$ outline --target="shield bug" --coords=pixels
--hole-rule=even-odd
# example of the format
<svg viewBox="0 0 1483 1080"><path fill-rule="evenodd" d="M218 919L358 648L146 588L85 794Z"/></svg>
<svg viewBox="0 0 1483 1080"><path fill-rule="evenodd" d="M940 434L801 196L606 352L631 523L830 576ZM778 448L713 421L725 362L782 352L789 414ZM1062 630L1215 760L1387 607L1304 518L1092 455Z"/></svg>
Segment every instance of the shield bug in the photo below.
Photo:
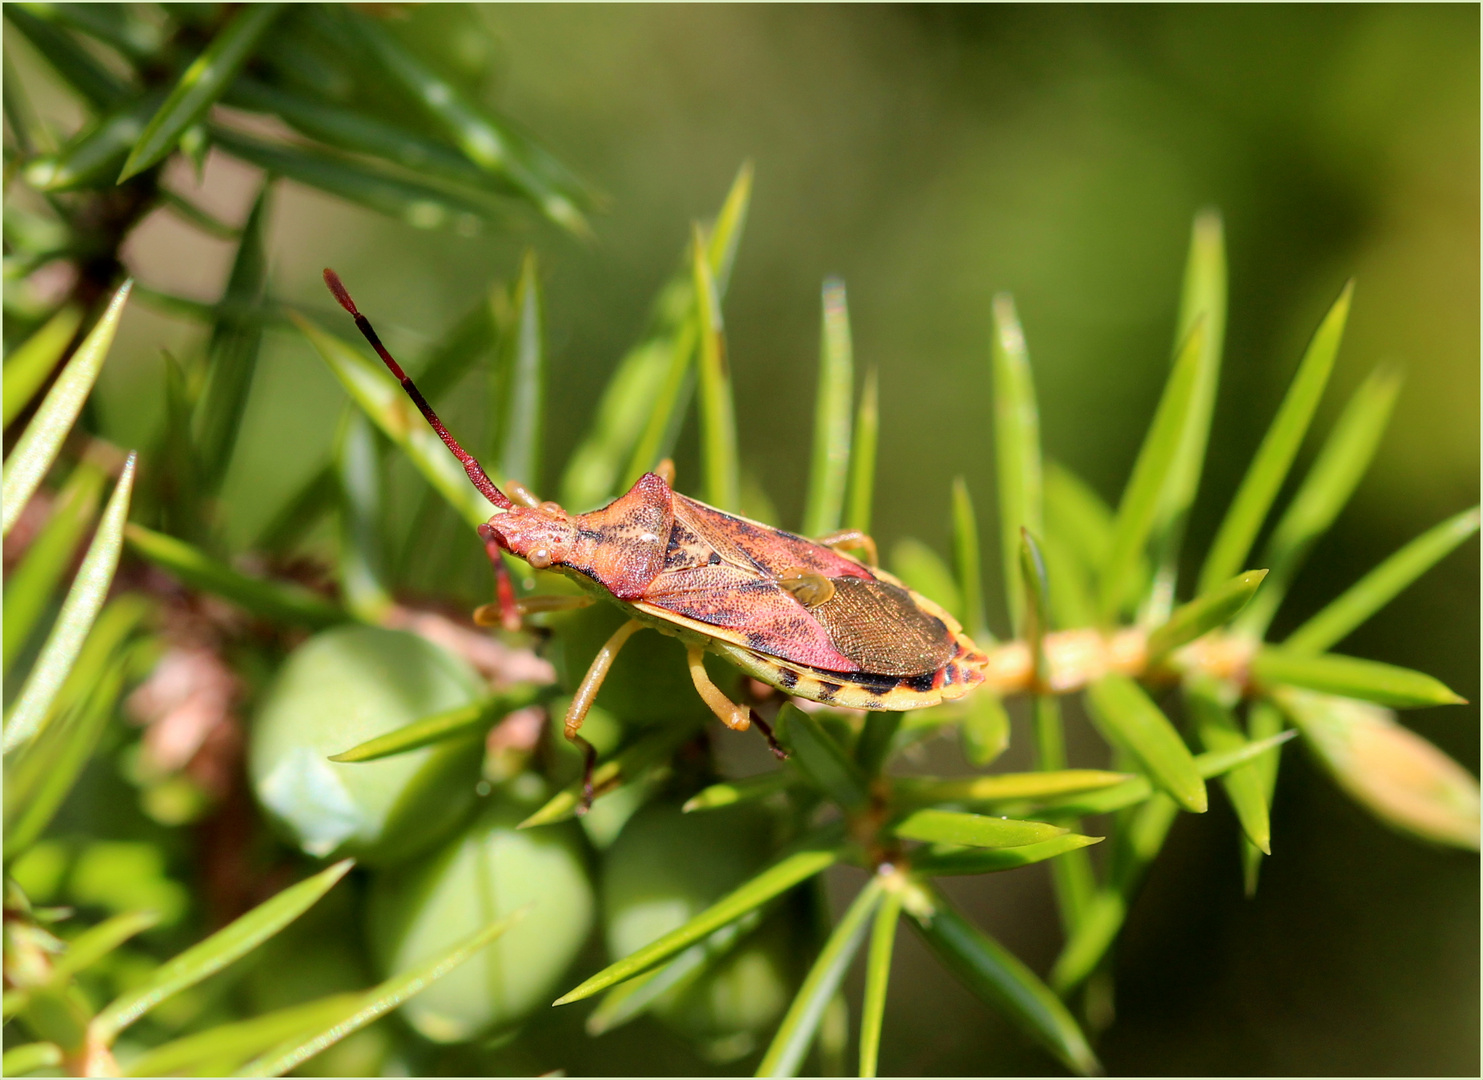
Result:
<svg viewBox="0 0 1483 1080"><path fill-rule="evenodd" d="M479 621L518 629L521 614L586 606L599 598L616 603L630 616L595 656L570 705L563 724L564 736L582 749L585 761L583 811L591 804L594 749L578 732L619 650L634 632L649 627L682 640L696 691L725 725L741 732L756 723L778 756L786 756L760 715L730 699L710 680L702 663L705 651L716 652L748 675L789 695L837 707L909 711L960 697L983 680L987 659L948 612L878 568L874 541L853 529L812 540L716 509L673 491L672 466L645 474L624 494L603 508L575 515L511 482L503 492L453 437L380 340L333 270L323 271L330 290L495 511L478 529L496 573L496 603L480 609ZM499 552L506 551L537 569L559 571L583 587L584 595L516 598ZM863 553L864 562L843 553L845 549Z"/></svg>

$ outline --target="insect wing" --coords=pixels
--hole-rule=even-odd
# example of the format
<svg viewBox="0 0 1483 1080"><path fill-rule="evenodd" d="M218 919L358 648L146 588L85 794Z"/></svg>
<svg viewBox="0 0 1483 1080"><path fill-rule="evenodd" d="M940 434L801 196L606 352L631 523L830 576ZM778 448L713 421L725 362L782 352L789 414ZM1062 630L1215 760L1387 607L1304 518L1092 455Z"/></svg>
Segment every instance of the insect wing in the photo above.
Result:
<svg viewBox="0 0 1483 1080"><path fill-rule="evenodd" d="M858 562L800 536L715 509L676 493L674 497L675 522L721 560L745 570L751 570L775 580L791 570L812 570L827 578L850 577L873 578L871 571Z"/></svg>
<svg viewBox="0 0 1483 1080"><path fill-rule="evenodd" d="M789 593L757 571L745 571L726 562L664 572L651 585L641 606L682 616L704 626L705 632L750 649L831 671L850 672L860 668L834 646L825 627Z"/></svg>
<svg viewBox="0 0 1483 1080"><path fill-rule="evenodd" d="M836 647L854 662L860 670L887 675L910 676L936 671L954 655L957 649L953 634L942 620L922 609L906 589L883 581L848 577L835 579L832 598L809 612L821 623Z"/></svg>
<svg viewBox="0 0 1483 1080"><path fill-rule="evenodd" d="M646 591L645 606L701 624L711 636L749 650L825 671L917 677L938 670L958 652L956 624L923 607L916 596L895 582L880 579L863 565L801 537L731 515L678 495L674 499L675 518L665 569ZM823 583L823 590L786 589L780 582L801 576Z"/></svg>

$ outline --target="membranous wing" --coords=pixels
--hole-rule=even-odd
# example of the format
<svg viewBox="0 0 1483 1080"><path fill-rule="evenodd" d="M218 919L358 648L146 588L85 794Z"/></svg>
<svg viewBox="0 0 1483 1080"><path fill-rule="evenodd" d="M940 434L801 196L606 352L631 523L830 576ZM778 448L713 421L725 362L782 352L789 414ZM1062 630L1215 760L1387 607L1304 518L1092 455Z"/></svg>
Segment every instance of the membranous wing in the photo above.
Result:
<svg viewBox="0 0 1483 1080"><path fill-rule="evenodd" d="M946 623L919 607L907 590L876 577L866 567L806 539L724 513L676 495L674 524L663 570L646 591L643 604L703 624L706 633L758 652L827 671L912 676L934 672L954 655L957 645ZM789 590L782 582L802 574L819 582L819 588Z"/></svg>
<svg viewBox="0 0 1483 1080"><path fill-rule="evenodd" d="M851 577L831 579L833 595L808 611L823 627L838 650L857 664L859 670L882 675L912 676L935 671L955 654L958 645L942 620L920 608L904 588L884 581Z"/></svg>

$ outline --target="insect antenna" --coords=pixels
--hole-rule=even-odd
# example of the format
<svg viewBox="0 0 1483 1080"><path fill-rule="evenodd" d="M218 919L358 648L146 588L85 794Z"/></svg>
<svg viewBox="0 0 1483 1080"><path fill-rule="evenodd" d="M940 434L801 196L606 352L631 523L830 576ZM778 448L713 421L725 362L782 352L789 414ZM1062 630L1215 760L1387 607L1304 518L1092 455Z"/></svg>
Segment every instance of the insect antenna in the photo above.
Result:
<svg viewBox="0 0 1483 1080"><path fill-rule="evenodd" d="M495 506L504 509L512 509L513 503L490 479L478 461L462 447L447 429L420 391L385 347L367 319L358 310L339 277L333 270L326 268L323 272L324 281L340 305L353 317L358 328L443 442L460 463L474 486Z"/></svg>

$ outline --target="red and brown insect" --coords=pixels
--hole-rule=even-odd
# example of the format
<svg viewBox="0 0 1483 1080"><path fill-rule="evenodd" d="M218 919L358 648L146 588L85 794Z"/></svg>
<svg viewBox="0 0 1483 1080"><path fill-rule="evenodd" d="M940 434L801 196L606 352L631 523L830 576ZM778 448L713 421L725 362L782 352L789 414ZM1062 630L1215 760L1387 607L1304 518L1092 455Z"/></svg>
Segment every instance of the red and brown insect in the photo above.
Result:
<svg viewBox="0 0 1483 1080"><path fill-rule="evenodd" d="M739 732L756 723L779 756L785 756L761 716L726 697L706 675L703 652L717 652L753 678L793 696L838 707L883 710L912 710L958 698L983 680L986 658L949 613L878 568L875 544L868 535L849 529L814 541L716 509L673 491L669 463L641 477L629 491L601 509L575 515L511 482L507 496L451 435L354 304L336 273L324 270L326 284L495 511L479 531L496 572L497 602L481 610L481 621L518 628L522 613L586 606L599 597L619 604L631 617L598 652L571 702L564 723L564 736L583 748L586 764L583 810L591 803L594 748L577 733L617 653L633 633L647 626L680 639L686 645L690 672L699 695L724 724ZM538 569L560 571L586 589L586 595L516 599L500 554L503 549ZM865 563L841 553L840 548L862 551Z"/></svg>

